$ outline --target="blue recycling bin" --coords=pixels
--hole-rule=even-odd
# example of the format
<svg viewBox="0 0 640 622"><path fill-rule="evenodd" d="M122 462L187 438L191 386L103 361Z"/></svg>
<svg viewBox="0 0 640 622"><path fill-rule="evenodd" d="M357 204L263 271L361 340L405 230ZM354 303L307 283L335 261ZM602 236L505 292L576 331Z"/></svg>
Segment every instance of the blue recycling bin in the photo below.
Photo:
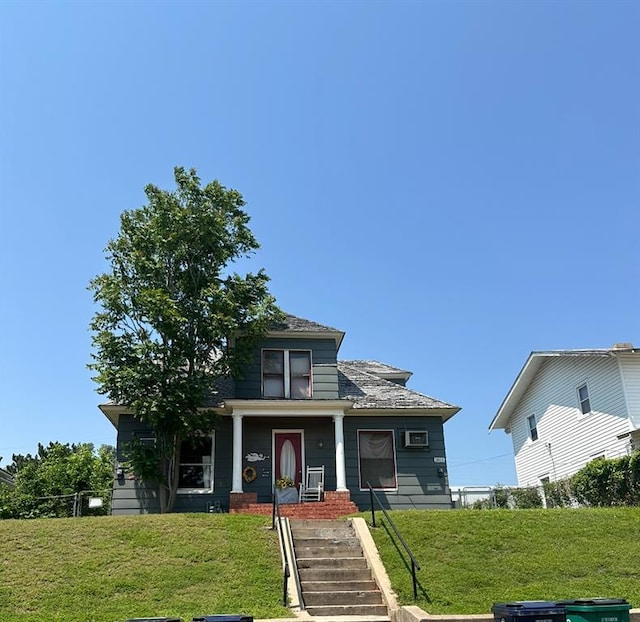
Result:
<svg viewBox="0 0 640 622"><path fill-rule="evenodd" d="M493 605L492 610L495 622L566 622L566 612L563 603L552 601L514 601L512 602L497 603Z"/></svg>

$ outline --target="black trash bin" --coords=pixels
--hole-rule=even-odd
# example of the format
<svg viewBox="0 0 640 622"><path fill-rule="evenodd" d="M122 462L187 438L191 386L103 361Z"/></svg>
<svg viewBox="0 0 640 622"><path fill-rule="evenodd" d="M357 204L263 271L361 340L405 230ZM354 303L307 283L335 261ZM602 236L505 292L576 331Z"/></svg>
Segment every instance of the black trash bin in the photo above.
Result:
<svg viewBox="0 0 640 622"><path fill-rule="evenodd" d="M492 610L494 618L497 622L566 622L566 614L564 604L554 601L514 601L512 602L497 603L493 605Z"/></svg>
<svg viewBox="0 0 640 622"><path fill-rule="evenodd" d="M253 617L251 616L239 614L230 614L228 615L208 615L196 617L192 618L192 622L253 622Z"/></svg>

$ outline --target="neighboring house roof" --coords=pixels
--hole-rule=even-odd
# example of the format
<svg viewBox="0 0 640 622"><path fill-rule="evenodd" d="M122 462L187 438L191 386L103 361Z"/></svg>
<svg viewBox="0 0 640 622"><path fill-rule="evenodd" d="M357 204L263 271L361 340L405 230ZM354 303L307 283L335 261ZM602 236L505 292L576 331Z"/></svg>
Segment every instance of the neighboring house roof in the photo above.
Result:
<svg viewBox="0 0 640 622"><path fill-rule="evenodd" d="M444 422L459 411L461 408L425 395L413 390L365 371L367 361L338 361L339 398L353 401L353 410L383 411L388 410L429 410L442 416Z"/></svg>
<svg viewBox="0 0 640 622"><path fill-rule="evenodd" d="M336 342L338 350L345 335L344 331L317 323L291 314L285 313L285 317L283 322L274 325L268 333L269 337L286 336L299 336L300 333L304 333L307 337L316 338L333 338Z"/></svg>
<svg viewBox="0 0 640 622"><path fill-rule="evenodd" d="M509 430L510 420L520 401L528 389L543 363L548 359L556 357L611 357L621 353L640 355L640 350L629 343L615 344L612 348L594 349L583 349L540 351L532 351L502 403L497 413L494 417L489 427L489 431L500 429Z"/></svg>

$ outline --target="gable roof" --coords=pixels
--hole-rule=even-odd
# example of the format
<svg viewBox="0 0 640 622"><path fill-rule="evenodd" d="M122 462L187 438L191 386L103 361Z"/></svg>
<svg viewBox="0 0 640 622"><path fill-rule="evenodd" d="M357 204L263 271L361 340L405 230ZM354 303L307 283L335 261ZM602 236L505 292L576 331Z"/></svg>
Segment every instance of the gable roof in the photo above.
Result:
<svg viewBox="0 0 640 622"><path fill-rule="evenodd" d="M345 332L335 328L320 324L316 322L285 313L284 320L274 325L268 332L268 337L280 337L285 336L300 337L301 333L306 337L311 338L334 338L338 350L345 335Z"/></svg>
<svg viewBox="0 0 640 622"><path fill-rule="evenodd" d="M514 382L489 426L489 431L500 429L508 430L511 418L517 406L545 361L552 358L589 357L612 357L620 353L631 354L640 354L639 350L629 343L620 343L611 348L595 349L583 349L540 351L532 351Z"/></svg>
<svg viewBox="0 0 640 622"><path fill-rule="evenodd" d="M418 411L430 410L429 414L440 415L445 422L459 411L460 407L441 401L380 377L365 370L367 361L338 361L339 398L353 402L352 410L383 411L411 410Z"/></svg>

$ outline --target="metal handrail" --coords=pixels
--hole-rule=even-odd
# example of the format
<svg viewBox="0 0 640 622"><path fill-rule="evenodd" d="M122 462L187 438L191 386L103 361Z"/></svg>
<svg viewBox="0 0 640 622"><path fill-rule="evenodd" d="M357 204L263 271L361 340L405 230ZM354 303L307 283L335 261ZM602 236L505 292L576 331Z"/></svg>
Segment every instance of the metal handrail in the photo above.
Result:
<svg viewBox="0 0 640 622"><path fill-rule="evenodd" d="M290 572L287 551L284 541L282 531L281 519L278 500L274 490L273 496L272 515L272 524L271 529L275 530L276 516L278 520L278 533L280 546L283 556L283 592L282 603L285 608L287 605L288 581L290 576Z"/></svg>
<svg viewBox="0 0 640 622"><path fill-rule="evenodd" d="M396 535L398 539L403 546L411 561L411 570L413 585L413 593L414 601L417 600L417 585L416 570L420 570L421 568L409 547L398 530L369 482L367 480L367 485L369 489L372 519L372 527L376 527L374 502L374 498Z"/></svg>

